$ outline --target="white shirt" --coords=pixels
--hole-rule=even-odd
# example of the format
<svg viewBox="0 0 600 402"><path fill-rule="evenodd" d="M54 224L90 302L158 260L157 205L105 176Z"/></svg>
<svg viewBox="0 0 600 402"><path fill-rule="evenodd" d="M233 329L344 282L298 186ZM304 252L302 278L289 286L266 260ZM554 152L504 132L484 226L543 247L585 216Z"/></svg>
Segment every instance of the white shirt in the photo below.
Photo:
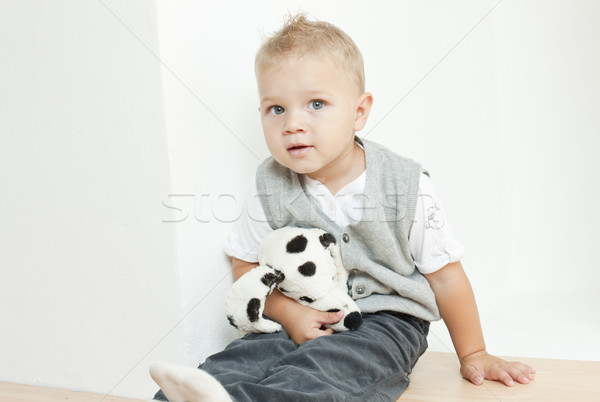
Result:
<svg viewBox="0 0 600 402"><path fill-rule="evenodd" d="M409 235L409 243L413 259L418 270L424 274L435 272L449 263L459 261L463 256L464 248L454 235L442 211L430 178L421 173L415 217ZM326 215L342 228L360 221L364 207L364 193L366 182L366 170L357 178L345 186L334 197L321 182L303 175L305 188L309 196L313 197ZM256 183L253 175L251 190L245 204L245 210L233 229L225 246L225 252L230 256L249 262L258 262L258 248L263 237L273 230L268 223L258 195Z"/></svg>

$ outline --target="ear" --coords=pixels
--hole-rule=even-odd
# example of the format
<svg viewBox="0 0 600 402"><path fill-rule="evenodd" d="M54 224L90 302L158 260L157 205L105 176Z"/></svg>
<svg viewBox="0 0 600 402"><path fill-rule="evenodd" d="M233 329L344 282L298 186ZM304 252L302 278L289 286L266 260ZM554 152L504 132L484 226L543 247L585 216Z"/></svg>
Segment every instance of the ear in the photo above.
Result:
<svg viewBox="0 0 600 402"><path fill-rule="evenodd" d="M373 97L371 93L362 93L357 100L354 107L355 113L354 128L353 126L354 131L359 131L363 129L366 124L373 102Z"/></svg>

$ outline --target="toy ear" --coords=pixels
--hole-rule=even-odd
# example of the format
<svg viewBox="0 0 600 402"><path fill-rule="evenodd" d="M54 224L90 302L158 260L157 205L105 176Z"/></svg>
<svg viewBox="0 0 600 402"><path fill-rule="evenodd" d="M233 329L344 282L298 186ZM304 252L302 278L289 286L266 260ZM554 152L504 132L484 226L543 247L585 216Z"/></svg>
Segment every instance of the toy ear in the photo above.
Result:
<svg viewBox="0 0 600 402"><path fill-rule="evenodd" d="M339 248L336 243L331 243L327 250L329 250L331 254L338 271L339 272L343 271L346 272L346 270L343 265L341 256Z"/></svg>
<svg viewBox="0 0 600 402"><path fill-rule="evenodd" d="M340 253L335 237L329 232L326 232L319 236L319 240L325 249L328 249L330 252L334 261L338 274L341 272L346 272L346 271L343 265Z"/></svg>
<svg viewBox="0 0 600 402"><path fill-rule="evenodd" d="M347 271L343 265L340 250L333 235L327 232L320 235L319 239L324 248L328 250L332 256L337 273L337 281L344 284L347 280Z"/></svg>

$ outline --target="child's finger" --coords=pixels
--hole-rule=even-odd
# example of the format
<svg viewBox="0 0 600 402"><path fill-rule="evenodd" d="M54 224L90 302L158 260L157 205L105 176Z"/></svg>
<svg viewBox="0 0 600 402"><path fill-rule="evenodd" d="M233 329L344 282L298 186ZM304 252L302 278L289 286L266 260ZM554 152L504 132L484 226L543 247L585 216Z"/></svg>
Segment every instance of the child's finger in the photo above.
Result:
<svg viewBox="0 0 600 402"><path fill-rule="evenodd" d="M516 367L520 369L523 374L531 380L535 379L534 378L534 375L536 371L534 368L526 364L518 362L515 362Z"/></svg>
<svg viewBox="0 0 600 402"><path fill-rule="evenodd" d="M508 372L512 379L522 384L526 384L530 382L528 378L518 369L514 368L512 368L508 370Z"/></svg>
<svg viewBox="0 0 600 402"><path fill-rule="evenodd" d="M332 329L328 328L325 329L321 331L321 335L331 335L335 332Z"/></svg>
<svg viewBox="0 0 600 402"><path fill-rule="evenodd" d="M477 385L481 385L483 382L483 377L479 372L474 366L469 365L467 366L462 366L461 368L461 372L462 376L470 381L474 384Z"/></svg>
<svg viewBox="0 0 600 402"><path fill-rule="evenodd" d="M527 384L535 378L529 367L524 365L516 365L511 367L507 368L507 370L513 379L522 384Z"/></svg>
<svg viewBox="0 0 600 402"><path fill-rule="evenodd" d="M344 313L341 311L337 311L339 312L328 312L324 313L324 315L322 321L323 324L333 324L339 322L343 316Z"/></svg>
<svg viewBox="0 0 600 402"><path fill-rule="evenodd" d="M507 386L513 386L514 382L513 378L509 372L505 369L496 367L486 372L486 378L499 381L503 383Z"/></svg>
<svg viewBox="0 0 600 402"><path fill-rule="evenodd" d="M324 336L332 335L334 332L332 329L328 328L324 329L315 329L311 334L309 337L309 339L315 339Z"/></svg>

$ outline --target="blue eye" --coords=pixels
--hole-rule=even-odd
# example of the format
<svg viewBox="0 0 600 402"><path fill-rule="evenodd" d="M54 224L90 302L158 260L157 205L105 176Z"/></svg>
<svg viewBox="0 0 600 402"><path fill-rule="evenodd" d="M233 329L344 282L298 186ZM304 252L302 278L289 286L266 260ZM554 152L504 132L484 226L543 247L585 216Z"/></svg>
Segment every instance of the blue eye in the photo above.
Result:
<svg viewBox="0 0 600 402"><path fill-rule="evenodd" d="M284 113L285 109L282 107L277 105L270 107L270 113L275 115L279 115L283 113Z"/></svg>
<svg viewBox="0 0 600 402"><path fill-rule="evenodd" d="M325 104L323 101L319 100L314 100L310 102L310 108L314 110L319 110L323 108Z"/></svg>

